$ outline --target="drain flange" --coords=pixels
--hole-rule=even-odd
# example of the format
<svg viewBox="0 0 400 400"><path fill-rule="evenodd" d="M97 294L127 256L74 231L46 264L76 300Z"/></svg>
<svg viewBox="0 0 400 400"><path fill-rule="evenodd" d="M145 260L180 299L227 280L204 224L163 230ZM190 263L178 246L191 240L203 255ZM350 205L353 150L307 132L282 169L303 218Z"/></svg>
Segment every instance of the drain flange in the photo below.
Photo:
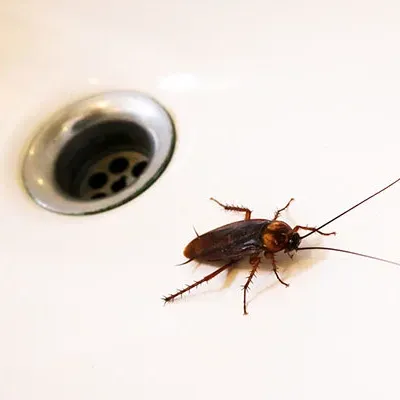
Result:
<svg viewBox="0 0 400 400"><path fill-rule="evenodd" d="M156 101L141 93L124 91L98 94L69 105L52 116L41 128L31 143L25 156L22 175L26 190L37 203L46 209L63 214L78 215L93 214L117 207L136 197L154 183L166 168L174 150L176 135L173 122L166 110Z"/></svg>

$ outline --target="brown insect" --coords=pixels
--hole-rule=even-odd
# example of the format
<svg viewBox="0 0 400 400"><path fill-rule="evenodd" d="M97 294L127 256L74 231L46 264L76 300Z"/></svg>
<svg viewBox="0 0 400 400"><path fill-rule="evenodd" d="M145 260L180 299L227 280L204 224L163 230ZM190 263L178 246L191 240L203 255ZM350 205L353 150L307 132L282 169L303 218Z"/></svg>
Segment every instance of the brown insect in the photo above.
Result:
<svg viewBox="0 0 400 400"><path fill-rule="evenodd" d="M224 265L202 279L191 284L173 294L163 297L164 302L171 301L203 283L212 279L245 257L249 257L251 268L250 273L243 287L243 306L244 314L247 314L246 294L260 264L262 254L271 261L276 278L285 286L290 286L280 278L274 254L283 251L292 257L294 252L301 250L327 250L341 252L360 256L400 266L400 263L395 262L376 257L341 249L326 247L299 247L302 240L315 232L325 236L337 234L335 232L323 233L321 229L400 181L400 177L384 188L348 209L317 228L297 225L292 229L287 223L278 220L282 211L286 210L294 199L289 200L286 206L276 211L273 220L261 219L251 219L251 209L223 204L212 198L211 199L226 210L245 213L245 219L225 225L210 231L202 235L196 233L197 237L184 248L184 256L189 259L181 265L188 263L194 260L211 263L221 261L225 262ZM302 237L298 232L300 230L310 231Z"/></svg>

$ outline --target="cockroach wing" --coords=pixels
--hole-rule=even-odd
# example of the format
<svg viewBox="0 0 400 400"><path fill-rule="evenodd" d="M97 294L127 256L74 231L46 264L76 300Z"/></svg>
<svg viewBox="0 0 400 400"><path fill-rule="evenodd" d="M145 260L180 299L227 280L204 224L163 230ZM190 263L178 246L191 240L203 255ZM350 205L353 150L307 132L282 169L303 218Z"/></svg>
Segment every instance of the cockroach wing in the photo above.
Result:
<svg viewBox="0 0 400 400"><path fill-rule="evenodd" d="M208 261L238 260L243 257L256 254L263 250L262 237L262 233L264 229L271 221L264 219L253 219L249 220L244 220L228 224L215 229L197 237L186 246L184 253L186 258Z"/></svg>

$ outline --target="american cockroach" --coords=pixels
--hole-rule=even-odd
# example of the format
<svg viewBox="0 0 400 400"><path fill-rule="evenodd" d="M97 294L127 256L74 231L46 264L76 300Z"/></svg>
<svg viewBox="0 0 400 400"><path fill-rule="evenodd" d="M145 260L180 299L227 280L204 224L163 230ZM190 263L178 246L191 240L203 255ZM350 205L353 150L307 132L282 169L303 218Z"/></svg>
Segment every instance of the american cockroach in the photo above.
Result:
<svg viewBox="0 0 400 400"><path fill-rule="evenodd" d="M199 235L186 246L183 253L188 260L181 265L186 264L194 260L211 263L221 261L225 263L224 265L202 279L191 284L173 294L163 297L164 302L171 301L203 283L212 279L245 257L249 257L251 269L246 281L242 288L244 292L243 299L243 312L247 314L246 294L260 264L262 254L271 261L276 278L285 286L290 286L280 278L275 258L275 254L282 251L292 257L294 253L300 250L324 250L340 252L368 258L400 266L400 263L352 251L328 247L299 247L303 239L315 233L327 236L336 234L336 232L323 233L321 229L387 189L400 181L400 178L348 209L317 228L297 225L293 229L285 222L278 220L281 213L288 208L293 198L284 207L276 211L273 220L251 218L252 211L248 208L222 204L218 200L210 198L226 210L245 213L244 220L231 223ZM300 237L299 230L309 231L304 235Z"/></svg>

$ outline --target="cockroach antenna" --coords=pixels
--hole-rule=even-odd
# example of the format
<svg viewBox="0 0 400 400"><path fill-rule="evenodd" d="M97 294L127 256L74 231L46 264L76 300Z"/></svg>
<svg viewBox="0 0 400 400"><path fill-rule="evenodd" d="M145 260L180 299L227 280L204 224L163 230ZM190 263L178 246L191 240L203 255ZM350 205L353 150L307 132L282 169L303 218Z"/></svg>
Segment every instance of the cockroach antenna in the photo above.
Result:
<svg viewBox="0 0 400 400"><path fill-rule="evenodd" d="M303 247L296 249L299 250L323 250L334 251L349 254L367 258L387 263L395 265L400 266L400 263L399 263L381 258L368 255L361 253L351 251L342 249L327 247L311 246L309 247Z"/></svg>
<svg viewBox="0 0 400 400"><path fill-rule="evenodd" d="M323 228L346 214L359 206L364 203L386 190L400 181L400 178L396 179L396 180L377 192L368 197L355 205L338 215L327 222L318 227L315 231L310 232L305 235L301 236L301 240L311 235L317 231Z"/></svg>

